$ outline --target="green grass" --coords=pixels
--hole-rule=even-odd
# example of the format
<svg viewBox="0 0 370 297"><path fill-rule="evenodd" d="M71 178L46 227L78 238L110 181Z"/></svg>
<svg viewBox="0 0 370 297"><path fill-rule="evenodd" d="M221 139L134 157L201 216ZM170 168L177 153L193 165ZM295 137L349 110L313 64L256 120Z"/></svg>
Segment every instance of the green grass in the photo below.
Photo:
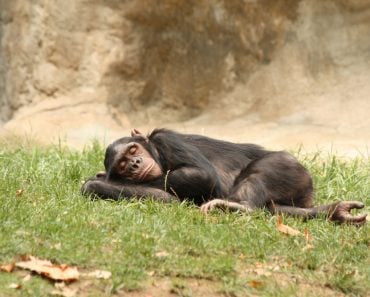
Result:
<svg viewBox="0 0 370 297"><path fill-rule="evenodd" d="M80 187L83 180L102 169L103 148L94 143L81 153L58 147L16 146L4 146L0 151L0 264L8 263L26 254L76 266L82 271L107 270L113 272L110 280L81 280L70 286L78 287L82 296L108 296L112 294L134 294L133 290L159 290L163 285L163 297L171 293L180 296L196 296L199 291L194 285L194 281L219 295L232 296L258 295L269 296L337 296L342 294L365 296L370 290L370 224L360 228L335 225L322 219L305 222L284 216L284 223L303 232L306 227L313 238L313 248L308 248L304 236L286 236L276 230L276 217L262 210L249 216L217 212L204 217L194 205L183 203L164 204L151 201L93 201L81 196ZM315 154L298 156L300 160L309 168L314 177L316 188L316 204L338 200L360 200L366 204L366 213L370 211L370 159L366 157L344 161L334 155ZM53 283L34 275L29 282L22 282L23 271L10 273L0 272L0 296L47 296L53 289ZM8 288L11 283L22 283L22 288L18 290ZM17 198L16 192L24 188L23 194ZM169 288L164 285L165 281L169 282Z"/></svg>

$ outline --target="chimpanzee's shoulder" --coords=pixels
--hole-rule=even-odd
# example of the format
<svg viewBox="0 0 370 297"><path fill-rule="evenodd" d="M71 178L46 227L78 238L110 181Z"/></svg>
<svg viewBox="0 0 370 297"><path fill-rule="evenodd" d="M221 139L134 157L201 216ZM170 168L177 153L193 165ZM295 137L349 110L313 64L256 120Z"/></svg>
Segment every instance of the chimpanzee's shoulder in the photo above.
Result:
<svg viewBox="0 0 370 297"><path fill-rule="evenodd" d="M163 128L156 128L147 136L150 137L150 138L153 137L160 135L171 134L179 134L174 131L169 129Z"/></svg>
<svg viewBox="0 0 370 297"><path fill-rule="evenodd" d="M155 128L148 136L148 137L150 140L159 139L163 138L168 140L169 139L176 139L177 141L186 139L186 134L182 134L169 129L163 128Z"/></svg>

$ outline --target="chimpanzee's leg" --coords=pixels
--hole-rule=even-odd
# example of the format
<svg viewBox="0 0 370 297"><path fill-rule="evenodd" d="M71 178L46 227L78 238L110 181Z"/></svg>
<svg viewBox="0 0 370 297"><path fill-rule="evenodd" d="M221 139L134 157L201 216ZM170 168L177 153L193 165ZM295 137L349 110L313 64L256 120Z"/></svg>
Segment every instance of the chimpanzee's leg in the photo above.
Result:
<svg viewBox="0 0 370 297"><path fill-rule="evenodd" d="M215 208L238 210L249 213L255 209L267 206L272 213L283 213L308 219L317 217L324 214L331 220L340 223L346 223L358 225L363 225L366 221L366 215L360 215L354 216L350 214L351 209L359 209L365 207L361 202L353 201L344 201L316 207L313 207L313 189L311 177L305 168L292 156L284 152L276 152L252 163L243 170L238 177L230 194L226 199L214 199L202 205L201 210L205 213Z"/></svg>
<svg viewBox="0 0 370 297"><path fill-rule="evenodd" d="M246 213L249 213L258 208L264 207L264 202L266 199L266 190L263 183L257 179L251 177L236 185L235 185L229 198L225 199L214 199L209 201L205 203L201 206L201 211L206 213L216 208L227 210L235 211L239 210Z"/></svg>
<svg viewBox="0 0 370 297"><path fill-rule="evenodd" d="M301 217L306 219L310 219L315 218L321 216L325 216L330 220L340 224L345 223L356 225L363 225L366 221L366 214L358 215L353 215L349 212L353 209L361 209L365 206L363 203L356 201L342 201L310 208L301 208L290 206L282 205L271 203L267 206L272 213L283 214L287 214L292 216Z"/></svg>

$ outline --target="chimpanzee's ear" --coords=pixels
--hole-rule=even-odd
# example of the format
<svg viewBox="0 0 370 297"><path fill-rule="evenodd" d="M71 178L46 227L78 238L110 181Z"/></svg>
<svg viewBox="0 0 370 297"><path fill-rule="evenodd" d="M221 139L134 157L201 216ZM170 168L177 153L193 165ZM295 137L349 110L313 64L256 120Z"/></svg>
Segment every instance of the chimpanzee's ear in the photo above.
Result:
<svg viewBox="0 0 370 297"><path fill-rule="evenodd" d="M132 129L134 130L131 130L131 137L140 136L145 137L141 132L136 129Z"/></svg>
<svg viewBox="0 0 370 297"><path fill-rule="evenodd" d="M139 131L137 129L133 129L132 131L131 129L131 137L136 137L134 136L138 137L137 136L144 138L147 143L149 141L147 137L145 136Z"/></svg>

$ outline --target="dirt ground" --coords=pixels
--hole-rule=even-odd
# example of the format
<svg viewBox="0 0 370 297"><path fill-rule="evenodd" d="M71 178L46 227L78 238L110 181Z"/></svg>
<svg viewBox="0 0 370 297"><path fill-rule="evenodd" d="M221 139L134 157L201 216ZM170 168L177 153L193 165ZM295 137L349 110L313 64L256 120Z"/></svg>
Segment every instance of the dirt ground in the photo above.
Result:
<svg viewBox="0 0 370 297"><path fill-rule="evenodd" d="M304 109L282 119L262 121L255 118L253 114L249 116L233 119L222 119L223 115L221 111L214 113L210 113L189 121L183 122L158 125L139 125L122 127L106 116L96 116L92 114L74 115L77 119L77 123L63 120L64 115L57 116L45 114L48 119L46 125L38 122L45 122L45 117L37 117L33 119L27 119L25 123L21 124L17 121L12 121L6 125L2 135L19 135L23 138L31 139L42 144L56 144L61 143L75 149L81 149L96 139L104 145L118 138L129 135L131 129L135 127L144 133L148 133L156 127L164 127L187 133L195 133L234 142L256 143L270 149L283 150L302 150L306 152L314 152L318 151L333 152L349 157L360 156L369 156L370 138L370 119L366 117L360 118L359 114L368 112L370 107L368 102L362 101L357 108L355 102L351 101L340 106L331 107L330 102L324 107L315 107L320 115L322 122L307 122L314 115L312 111ZM336 118L334 123L329 121L325 123L325 112L329 118Z"/></svg>

